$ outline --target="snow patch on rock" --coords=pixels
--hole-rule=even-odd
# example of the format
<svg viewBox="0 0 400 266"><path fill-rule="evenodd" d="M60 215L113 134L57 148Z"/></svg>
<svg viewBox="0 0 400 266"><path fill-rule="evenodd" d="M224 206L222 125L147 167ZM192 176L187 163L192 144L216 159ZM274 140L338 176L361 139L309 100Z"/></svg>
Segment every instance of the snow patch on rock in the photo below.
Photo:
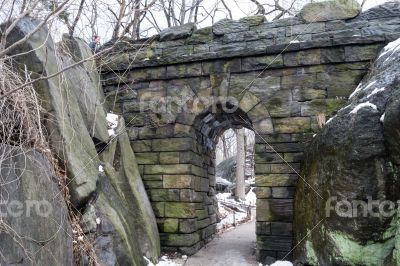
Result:
<svg viewBox="0 0 400 266"><path fill-rule="evenodd" d="M351 114L357 114L357 112L361 109L366 107L370 107L376 110L377 110L377 109L376 105L369 102L364 102L366 103L361 103L356 106L350 113Z"/></svg>
<svg viewBox="0 0 400 266"><path fill-rule="evenodd" d="M384 56L389 53L390 53L389 57L387 58L386 58L385 62L389 59L391 55L395 53L396 51L400 49L400 38L396 40L392 42L391 42L384 47L383 51L378 58L378 59Z"/></svg>
<svg viewBox="0 0 400 266"><path fill-rule="evenodd" d="M384 112L380 118L380 122L383 123L385 118L385 114Z"/></svg>
<svg viewBox="0 0 400 266"><path fill-rule="evenodd" d="M366 97L369 98L374 95L380 92L382 92L386 89L384 87L382 88L376 88Z"/></svg>
<svg viewBox="0 0 400 266"><path fill-rule="evenodd" d="M114 136L116 135L115 130L117 128L118 124L118 118L119 116L115 114L111 113L107 113L107 114L106 118L108 123L107 128L108 126L108 132L109 136Z"/></svg>

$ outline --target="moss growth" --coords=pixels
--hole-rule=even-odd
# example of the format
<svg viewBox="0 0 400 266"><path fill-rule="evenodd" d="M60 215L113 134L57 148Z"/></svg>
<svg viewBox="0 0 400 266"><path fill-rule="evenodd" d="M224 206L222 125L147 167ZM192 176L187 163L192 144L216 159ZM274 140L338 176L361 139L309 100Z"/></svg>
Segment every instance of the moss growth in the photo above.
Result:
<svg viewBox="0 0 400 266"><path fill-rule="evenodd" d="M354 240L349 236L341 232L333 231L328 231L327 234L335 244L341 257L339 260L349 265L382 265L382 263L390 254L393 249L395 244L395 239L392 237L381 241L383 242L368 242L367 244L363 245Z"/></svg>
<svg viewBox="0 0 400 266"><path fill-rule="evenodd" d="M318 260L312 244L308 239L306 242L306 254L308 262L314 265L318 265Z"/></svg>
<svg viewBox="0 0 400 266"><path fill-rule="evenodd" d="M176 219L167 219L164 221L163 228L164 232L177 232L178 230L178 220Z"/></svg>

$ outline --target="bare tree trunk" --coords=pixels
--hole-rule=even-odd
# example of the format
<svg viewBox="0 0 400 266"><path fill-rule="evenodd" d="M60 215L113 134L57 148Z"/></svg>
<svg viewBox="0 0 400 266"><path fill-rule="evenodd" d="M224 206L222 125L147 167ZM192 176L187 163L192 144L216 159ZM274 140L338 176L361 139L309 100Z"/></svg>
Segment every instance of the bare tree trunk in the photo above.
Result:
<svg viewBox="0 0 400 266"><path fill-rule="evenodd" d="M256 0L249 0L252 2L255 4L256 4L257 8L257 12L256 15L265 15L266 12L265 9L262 4L261 4Z"/></svg>
<svg viewBox="0 0 400 266"><path fill-rule="evenodd" d="M86 0L81 0L78 10L77 14L74 20L70 26L69 29L69 36L71 36L72 37L74 33L76 26L81 16L83 9L85 1Z"/></svg>
<svg viewBox="0 0 400 266"><path fill-rule="evenodd" d="M229 15L229 18L232 19L233 19L232 13L230 9L226 4L224 1L225 0L221 0L221 2L227 11Z"/></svg>
<svg viewBox="0 0 400 266"><path fill-rule="evenodd" d="M221 137L223 145L223 160L226 160L228 157L228 149L226 137L224 132Z"/></svg>
<svg viewBox="0 0 400 266"><path fill-rule="evenodd" d="M116 20L115 25L113 31L112 38L114 39L119 37L120 29L122 25L122 21L125 16L125 12L127 7L126 0L120 0L119 2L118 0L119 8L119 13L118 15L113 12L111 8L108 8L109 10L114 16Z"/></svg>
<svg viewBox="0 0 400 266"><path fill-rule="evenodd" d="M245 200L245 178L244 174L245 158L245 152L244 147L245 149L244 138L244 129L242 128L236 130L237 145L236 166L236 193L235 193L238 198L242 200Z"/></svg>

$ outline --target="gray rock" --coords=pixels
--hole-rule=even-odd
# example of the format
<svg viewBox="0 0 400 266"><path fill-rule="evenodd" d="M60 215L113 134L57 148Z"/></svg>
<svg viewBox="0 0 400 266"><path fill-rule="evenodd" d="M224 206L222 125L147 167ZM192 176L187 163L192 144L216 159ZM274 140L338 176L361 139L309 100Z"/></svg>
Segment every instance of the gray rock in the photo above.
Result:
<svg viewBox="0 0 400 266"><path fill-rule="evenodd" d="M100 153L106 173L99 173L98 167L101 162L95 148L96 141L108 142L108 136L102 95L99 91L100 87L94 81L99 79L97 73L90 71L84 63L64 72L61 77L55 77L35 84L35 88L41 98L45 114L45 124L53 151L60 157L60 163L66 168L73 204L85 210L81 221L82 229L93 240L95 252L103 265L147 265L144 256L156 263L160 254L160 242L155 217L140 176L135 156L131 147L128 135L125 131L125 121L121 119L117 130L118 136ZM64 234L71 235L65 208L60 204L64 201L62 193L53 190L57 188L57 180L41 180L39 170L46 174L52 166L31 165L32 158L25 162L27 173L23 171L19 178L30 182L25 185L24 181L10 182L10 190L15 197L31 199L39 198L60 200L53 203L56 217L47 220L33 221L10 220L11 228L20 232L28 252L38 251L37 265L71 265L73 260L72 249L72 239L65 239ZM18 63L26 65L29 70L46 75L56 73L59 69L57 60L60 59L64 68L75 62L65 55L56 57L54 44L48 34L47 29L43 27L13 53L32 51L17 57ZM29 260L24 257L24 249L17 246L7 234L0 234L4 239L5 251L1 250L6 265L13 264L30 265ZM26 33L38 24L35 20L24 17L9 36L8 43L14 42L24 37ZM63 49L70 47L74 52L72 54L75 61L90 55L81 41L70 39L63 43ZM15 154L16 168L0 167L1 174L13 174L24 168L22 155ZM42 249L42 243L55 242L48 247ZM88 263L87 255L83 254L82 264ZM62 226L54 227L52 220L60 222ZM41 157L35 153L35 157L41 162ZM5 161L9 166L14 163ZM24 228L24 223L31 227ZM9 189L1 185L1 189ZM16 188L23 189L20 193ZM38 243L31 239L42 241Z"/></svg>
<svg viewBox="0 0 400 266"><path fill-rule="evenodd" d="M94 244L94 248L97 255L101 263L101 265L107 266L111 266L118 265L118 261L116 255L114 251L114 242L112 237L110 236L100 236L95 240Z"/></svg>
<svg viewBox="0 0 400 266"><path fill-rule="evenodd" d="M190 36L196 28L195 24L193 23L188 23L181 26L171 27L164 30L160 32L160 41L168 41L186 38Z"/></svg>
<svg viewBox="0 0 400 266"><path fill-rule="evenodd" d="M85 233L95 232L97 228L96 217L97 219L96 214L95 207L91 204L89 204L86 208L85 212L83 213L81 221L80 220L81 227L84 233L87 234Z"/></svg>
<svg viewBox="0 0 400 266"><path fill-rule="evenodd" d="M399 17L400 13L400 2L398 1L389 1L377 6L371 8L362 13L351 21L355 21L364 20L368 20L380 18Z"/></svg>
<svg viewBox="0 0 400 266"><path fill-rule="evenodd" d="M397 215L389 215L390 208L379 212L375 208L367 209L367 204L374 204L370 200L398 202L399 198L398 194L400 167L399 131L400 89L400 38L384 48L374 65L370 74L366 76L354 93L351 95L346 107L342 108L338 113L316 136L305 153L301 175L305 177L305 181L299 179L296 192L295 211L296 238L305 240L295 251L295 257L301 262L316 265L399 265L400 261L395 260L399 257L398 242L399 232L395 229L399 219ZM341 214L337 205L339 201L350 206L343 208ZM354 200L364 204L355 209ZM315 227L320 220L322 225Z"/></svg>
<svg viewBox="0 0 400 266"><path fill-rule="evenodd" d="M73 204L77 206L82 205L92 194L95 190L98 177L98 167L99 163L95 147L85 124L78 102L77 95L69 91L67 85L58 75L41 82L35 82L34 87L41 99L42 106L47 113L46 116L50 119L44 119L44 123L49 136L51 145L61 162L66 168L68 174L70 190ZM56 73L59 69L53 41L46 28L42 27L29 38L26 42L10 53L19 53L32 51L16 57L18 63L26 66L28 70L32 72L32 78L36 78L39 72L45 75L50 75ZM7 43L13 43L22 38L38 25L38 21L28 17L26 17L20 20L14 29L8 36Z"/></svg>
<svg viewBox="0 0 400 266"><path fill-rule="evenodd" d="M146 265L143 255L155 263L160 253L160 242L155 217L138 170L135 156L130 145L128 135L124 130L125 124L121 117L117 131L118 137L105 149L101 155L104 164L105 174L101 174L96 200L93 204L95 208L95 215L90 215L100 219L100 223L97 227L97 234L107 238L101 239L95 238L95 248L99 257L105 265L113 265L115 259L119 265ZM103 250L106 254L102 254Z"/></svg>
<svg viewBox="0 0 400 266"><path fill-rule="evenodd" d="M61 56L61 61L62 67L66 67L76 62L87 60L82 64L67 70L64 74L66 77L66 85L68 89L74 92L77 99L84 120L88 131L91 136L99 141L104 143L108 142L109 136L107 130L107 125L106 116L102 104L104 101L104 95L100 81L100 76L97 70L97 66L92 53L89 47L83 40L76 38L72 38L68 36L63 36L62 42L59 45L66 54L67 52L67 56ZM72 59L68 56L72 56Z"/></svg>
<svg viewBox="0 0 400 266"><path fill-rule="evenodd" d="M299 15L305 22L310 23L321 21L327 21L341 19L346 19L353 18L359 14L361 10L361 6L359 4L356 0L331 0L327 1L313 3L310 3L304 6Z"/></svg>
<svg viewBox="0 0 400 266"><path fill-rule="evenodd" d="M2 181L0 192L2 197L1 206L2 211L1 216L0 248L1 252L0 265L41 265L45 266L60 265L73 265L72 238L72 232L68 216L68 211L61 192L58 186L58 181L51 164L45 156L39 152L23 150L17 147L0 144L0 153L3 157L0 161L0 177Z"/></svg>
<svg viewBox="0 0 400 266"><path fill-rule="evenodd" d="M223 35L229 33L244 31L248 30L250 26L246 23L240 21L236 21L228 19L223 19L215 23L212 27L213 33L216 35Z"/></svg>

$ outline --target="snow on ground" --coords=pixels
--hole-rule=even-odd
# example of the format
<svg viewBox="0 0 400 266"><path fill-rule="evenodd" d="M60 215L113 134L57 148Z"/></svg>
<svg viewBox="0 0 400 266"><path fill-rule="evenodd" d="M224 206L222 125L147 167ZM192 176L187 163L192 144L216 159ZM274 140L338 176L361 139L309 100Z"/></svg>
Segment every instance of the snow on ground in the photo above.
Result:
<svg viewBox="0 0 400 266"><path fill-rule="evenodd" d="M277 261L272 264L269 266L293 266L293 264L291 262L287 261Z"/></svg>
<svg viewBox="0 0 400 266"><path fill-rule="evenodd" d="M107 113L106 120L107 118L108 126L108 132L109 136L114 136L116 135L115 130L117 128L118 124L118 115L111 113Z"/></svg>
<svg viewBox="0 0 400 266"><path fill-rule="evenodd" d="M246 195L246 197L244 201L240 200L238 201L233 198L231 193L218 193L216 196L218 201L226 202L229 203L237 205L246 205L255 206L256 202L256 195L254 191L255 188L253 186Z"/></svg>
<svg viewBox="0 0 400 266"><path fill-rule="evenodd" d="M226 185L227 186L231 186L232 184L232 182L228 181L228 180L218 176L216 178L216 182L220 184Z"/></svg>
<svg viewBox="0 0 400 266"><path fill-rule="evenodd" d="M233 211L230 209L224 206L219 202L218 203L219 214L220 214L222 219L221 220L217 225L217 230L220 230L228 228L233 226L234 225L242 223L248 219L247 214L247 212L243 211L244 212Z"/></svg>
<svg viewBox="0 0 400 266"><path fill-rule="evenodd" d="M183 262L183 264L179 262L176 260L169 259L167 256L162 256L159 260L159 262L155 265L148 259L145 256L144 258L147 262L148 263L147 266L180 266L185 264ZM182 256L183 260L185 261L187 258L187 256ZM180 259L179 261L181 261ZM183 258L184 257L186 258Z"/></svg>
<svg viewBox="0 0 400 266"><path fill-rule="evenodd" d="M246 200L244 201L246 205L255 206L256 204L256 194L254 193L254 189L256 188L251 188L249 192L246 195Z"/></svg>
<svg viewBox="0 0 400 266"><path fill-rule="evenodd" d="M254 192L254 188L251 188L249 192L246 195L246 199L243 201L237 201L233 198L231 193L218 193L216 196L218 201L218 205L219 213L221 220L217 225L217 230L225 229L237 224L243 223L249 219L247 212L248 211L246 206L254 207L256 203L256 195ZM223 203L227 203L228 205L232 205L243 211L236 211L224 205Z"/></svg>

